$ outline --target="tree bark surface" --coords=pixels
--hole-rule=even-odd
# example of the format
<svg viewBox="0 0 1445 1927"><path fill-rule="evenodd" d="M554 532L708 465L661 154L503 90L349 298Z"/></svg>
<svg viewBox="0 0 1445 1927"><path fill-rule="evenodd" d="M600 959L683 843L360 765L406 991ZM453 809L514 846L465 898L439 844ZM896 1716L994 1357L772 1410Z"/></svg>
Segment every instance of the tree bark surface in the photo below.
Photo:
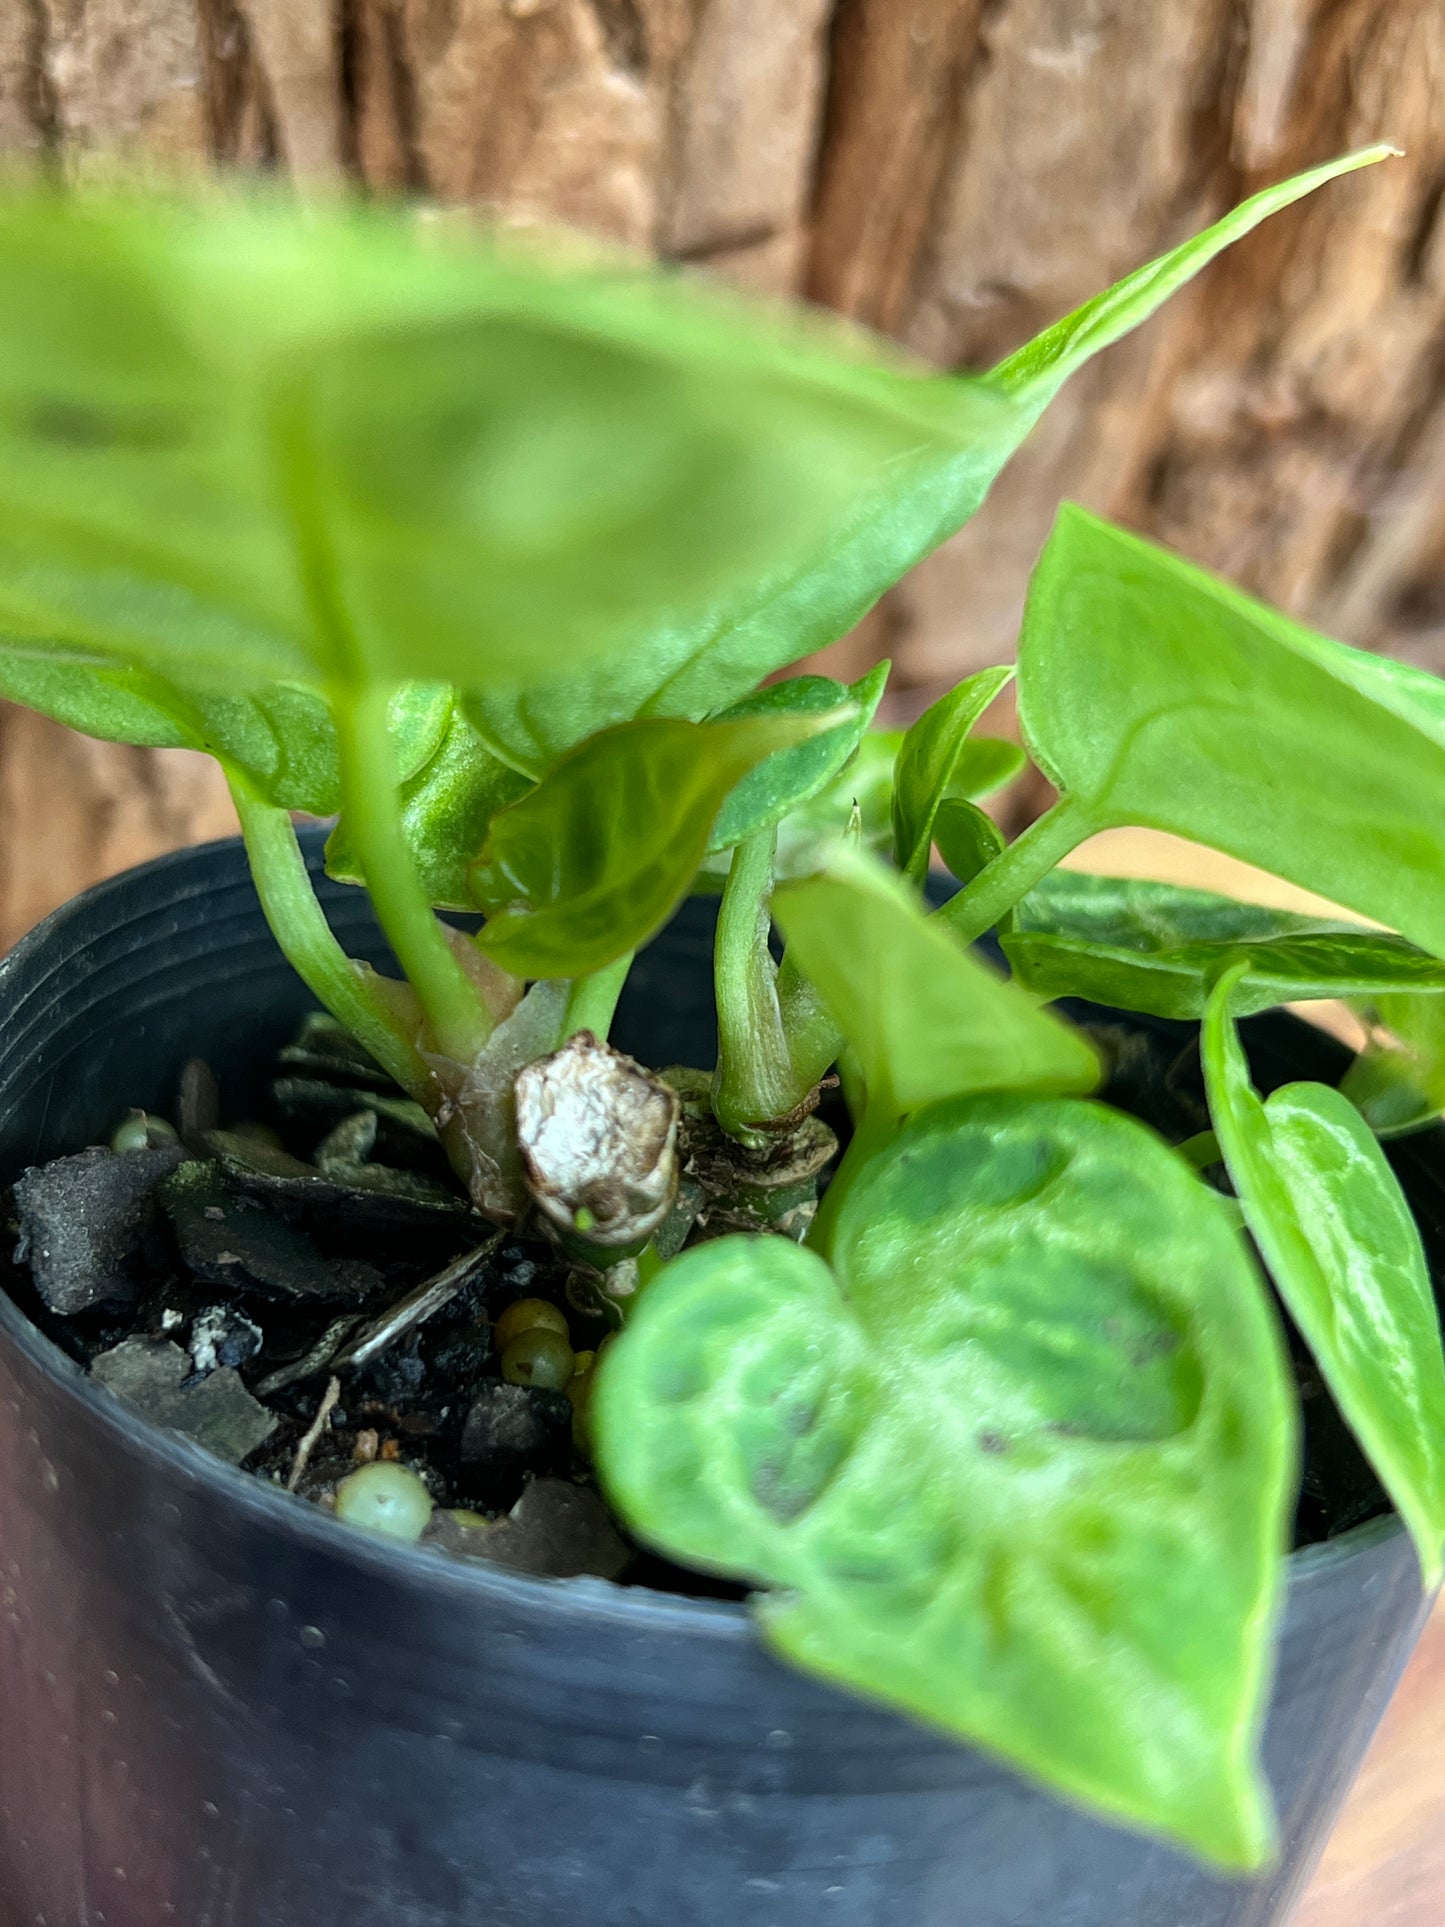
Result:
<svg viewBox="0 0 1445 1927"><path fill-rule="evenodd" d="M1166 542L1341 637L1445 669L1445 9L1435 0L858 0L0 0L0 152L82 176L110 157L279 171L305 192L351 178L369 190L471 204L522 221L561 221L779 293L801 293L891 333L942 365L978 367L1261 184L1354 144L1391 138L1407 156L1332 186L1236 247L1148 326L1073 381L973 523L897 588L829 660L850 671L887 652L905 710L967 670L1010 653L1027 572L1061 497L1076 497ZM47 861L28 882L0 885L0 941L117 859L226 820L215 778L153 780L146 755L88 747L86 783L46 831ZM11 872L74 757L51 730L5 724L0 846ZM134 827L119 843L107 827L119 807Z"/></svg>

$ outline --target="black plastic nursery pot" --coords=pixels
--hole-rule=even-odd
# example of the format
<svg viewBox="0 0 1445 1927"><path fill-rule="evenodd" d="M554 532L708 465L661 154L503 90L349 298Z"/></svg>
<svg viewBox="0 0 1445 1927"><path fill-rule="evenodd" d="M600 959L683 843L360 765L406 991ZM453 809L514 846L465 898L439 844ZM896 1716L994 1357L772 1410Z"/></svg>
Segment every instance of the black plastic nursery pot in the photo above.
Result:
<svg viewBox="0 0 1445 1927"><path fill-rule="evenodd" d="M372 1540L150 1426L86 1378L5 1299L0 1300L0 1919L6 1927L629 1927L1263 1927L1287 1918L1416 1638L1424 1611L1413 1553L1393 1518L1295 1554L1265 1747L1284 1843L1278 1868L1256 1882L1221 1881L1172 1851L1095 1822L948 1738L788 1670L765 1653L742 1607L586 1580L545 1581ZM173 855L101 886L61 910L0 963L0 1184L31 1164L105 1138L129 1105L168 1108L183 1061L204 1055L240 1104L311 1000L271 943L235 842ZM651 1062L710 1061L709 905L694 903L638 961L619 1016L617 1041ZM348 950L380 960L385 953L362 893L320 881L324 901ZM1254 1048L1310 1075L1313 1034L1281 1020L1250 1027ZM1431 1211L1445 1189L1441 1134L1412 1141L1405 1180Z"/></svg>

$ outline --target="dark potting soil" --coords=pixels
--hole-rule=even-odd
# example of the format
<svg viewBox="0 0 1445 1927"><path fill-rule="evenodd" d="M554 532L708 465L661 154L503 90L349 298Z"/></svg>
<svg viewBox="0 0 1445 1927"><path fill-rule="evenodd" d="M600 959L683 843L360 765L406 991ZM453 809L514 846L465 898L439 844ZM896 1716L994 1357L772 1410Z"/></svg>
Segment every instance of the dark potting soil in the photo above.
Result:
<svg viewBox="0 0 1445 1927"><path fill-rule="evenodd" d="M305 1501L331 1507L338 1482L371 1459L398 1461L422 1477L438 1507L426 1539L443 1551L555 1576L589 1572L659 1589L741 1598L744 1589L677 1568L628 1542L594 1489L580 1419L568 1394L505 1381L491 1334L494 1323L517 1299L543 1299L566 1316L574 1352L596 1351L609 1327L567 1290L569 1266L547 1241L497 1233L462 1197L428 1119L329 1018L315 1017L276 1062L265 1116L218 1127L225 1103L205 1065L188 1065L171 1123L134 1117L124 1124L127 1149L90 1148L25 1173L9 1198L0 1283L53 1342L141 1413ZM1324 1540L1386 1510L1388 1501L1289 1326L1306 1427L1296 1543ZM1093 1027L1112 1071L1103 1096L1179 1142L1209 1128L1196 1047L1121 1024ZM847 1136L836 1093L828 1095L828 1121Z"/></svg>

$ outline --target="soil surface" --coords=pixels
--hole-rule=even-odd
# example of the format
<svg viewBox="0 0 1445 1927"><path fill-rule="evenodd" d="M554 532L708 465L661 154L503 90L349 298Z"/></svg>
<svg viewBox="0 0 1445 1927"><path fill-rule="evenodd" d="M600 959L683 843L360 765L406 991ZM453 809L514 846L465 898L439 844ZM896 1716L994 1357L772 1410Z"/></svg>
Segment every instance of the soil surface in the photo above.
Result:
<svg viewBox="0 0 1445 1927"><path fill-rule="evenodd" d="M315 1016L277 1060L264 1116L225 1121L224 1098L204 1064L187 1066L172 1119L120 1118L114 1147L92 1147L26 1173L5 1201L4 1286L52 1341L143 1414L307 1502L333 1507L338 1481L372 1460L400 1462L423 1479L437 1507L425 1537L446 1551L557 1577L585 1572L668 1590L741 1598L742 1589L670 1566L629 1542L595 1491L585 1445L586 1367L610 1329L550 1242L497 1232L462 1196L430 1123L331 1020ZM1387 1499L1290 1328L1306 1428L1296 1543L1324 1540L1386 1510ZM1121 1024L1092 1027L1112 1069L1103 1097L1180 1142L1208 1128L1196 1044ZM494 1328L520 1300L549 1305L582 1369L565 1390L504 1378ZM823 1109L842 1137L848 1127L834 1092ZM1220 1166L1205 1175L1227 1189Z"/></svg>

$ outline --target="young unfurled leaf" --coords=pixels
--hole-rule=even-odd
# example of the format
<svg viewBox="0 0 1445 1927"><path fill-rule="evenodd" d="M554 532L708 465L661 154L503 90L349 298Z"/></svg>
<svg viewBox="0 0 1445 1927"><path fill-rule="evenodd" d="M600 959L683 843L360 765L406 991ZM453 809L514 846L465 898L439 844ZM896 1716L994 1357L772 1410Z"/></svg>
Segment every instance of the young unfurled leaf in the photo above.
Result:
<svg viewBox="0 0 1445 1927"><path fill-rule="evenodd" d="M719 807L741 777L764 758L837 727L846 718L831 710L822 714L784 713L706 724L666 721L627 724L593 738L563 759L541 784L494 819L481 863L471 871L472 890L491 915L479 942L491 959L521 977L576 977L590 973L647 940L660 927L692 881Z"/></svg>
<svg viewBox="0 0 1445 1927"><path fill-rule="evenodd" d="M1142 1125L1096 1105L1002 1095L940 1104L918 1114L856 1178L836 1227L835 1278L817 1254L775 1238L726 1238L687 1251L650 1284L603 1365L590 1413L600 1469L612 1500L634 1531L682 1559L775 1589L754 1602L763 1636L796 1664L949 1729L1114 1818L1173 1837L1227 1866L1256 1866L1268 1851L1271 1824L1255 1760L1271 1626L1283 1567L1296 1420L1284 1349L1262 1284L1214 1196Z"/></svg>
<svg viewBox="0 0 1445 1927"><path fill-rule="evenodd" d="M406 842L432 904L438 908L473 912L479 907L470 890L469 872L482 849L493 818L525 793L531 784L488 752L458 709L451 717L445 737L431 759L400 787L399 798ZM348 820L344 812L326 847L327 874L337 880L360 885L365 880L350 837Z"/></svg>
<svg viewBox="0 0 1445 1927"><path fill-rule="evenodd" d="M100 739L156 747L186 747L210 754L243 770L265 800L280 807L325 817L340 808L340 770L334 727L326 700L317 690L296 684L262 684L247 693L184 680L173 672L155 673L120 662L0 642L0 695ZM447 727L453 700L449 686L436 683L399 683L390 702L393 743L402 778L410 777L435 751Z"/></svg>
<svg viewBox="0 0 1445 1927"><path fill-rule="evenodd" d="M895 769L892 805L895 858L902 873L917 884L926 873L932 848L934 823L940 804L959 777L959 767L970 731L988 706L1013 677L1011 667L989 668L970 676L934 704L907 730Z"/></svg>
<svg viewBox="0 0 1445 1927"><path fill-rule="evenodd" d="M1445 1543L1445 1363L1434 1293L1419 1233L1404 1195L1369 1127L1343 1093L1313 1082L1288 1085L1260 1103L1230 1013L1233 972L1219 981L1206 1012L1202 1044L1211 1117L1250 1230L1333 1396L1414 1538L1427 1589L1439 1584Z"/></svg>
<svg viewBox="0 0 1445 1927"><path fill-rule="evenodd" d="M747 591L719 597L704 620L638 623L635 648L623 659L569 680L565 692L487 693L479 701L482 732L507 759L537 775L581 737L634 716L705 717L738 699L771 673L836 639L857 622L887 588L969 518L1065 379L1095 354L1136 327L1219 252L1271 215L1338 175L1380 159L1392 150L1376 147L1327 164L1257 194L1207 230L1132 274L1049 328L978 382L940 376L922 386L948 446L899 462L856 495L856 510L831 521L827 540L799 546L792 561ZM1009 413L989 409L989 399L1008 399Z"/></svg>
<svg viewBox="0 0 1445 1927"><path fill-rule="evenodd" d="M929 919L901 880L866 858L838 851L820 876L778 887L773 900L773 916L787 938L788 954L814 986L859 1061L871 1114L896 1116L959 1093L1001 1089L1087 1092L1099 1082L1100 1064L1085 1039L968 953L941 924Z"/></svg>
<svg viewBox="0 0 1445 1927"><path fill-rule="evenodd" d="M882 662L851 686L823 677L799 677L762 689L712 720L724 723L758 715L842 713L853 710L844 722L790 748L774 752L739 781L719 811L708 846L709 854L728 850L774 824L824 789L852 757L871 722L887 681L890 664Z"/></svg>
<svg viewBox="0 0 1445 1927"><path fill-rule="evenodd" d="M290 208L276 196L71 194L12 184L0 206L0 632L249 690L262 683L439 677L473 689L505 684L511 697L591 664L632 661L652 630L691 633L827 542L829 531L895 467L968 446L983 420L1013 419L1013 403L989 391L941 405L908 363L857 333L767 314L667 274L434 226L380 208Z"/></svg>
<svg viewBox="0 0 1445 1927"><path fill-rule="evenodd" d="M931 836L945 867L964 886L1005 848L1004 836L996 823L974 803L961 796L951 795L942 800L934 817Z"/></svg>
<svg viewBox="0 0 1445 1927"><path fill-rule="evenodd" d="M1363 1012L1372 1031L1367 1045L1348 1070L1341 1086L1378 1137L1390 1137L1416 1131L1437 1121L1445 1107L1445 999L1433 994L1400 993L1371 996Z"/></svg>
<svg viewBox="0 0 1445 1927"><path fill-rule="evenodd" d="M1445 706L1425 698L1433 686L1421 671L1403 679L1376 659L1313 635L1288 618L1169 554L1072 506L1063 509L1032 580L1020 644L1019 711L1025 741L1063 797L1057 821L1077 840L1106 827L1134 824L1174 832L1264 867L1400 932L1437 956L1445 953Z"/></svg>
<svg viewBox="0 0 1445 1927"><path fill-rule="evenodd" d="M813 874L825 867L829 854L843 844L882 858L891 848L890 808L893 771L903 732L871 730L864 735L851 761L813 798L788 813L779 821L773 869L776 880L791 880ZM708 855L692 885L695 892L703 894L721 891L728 873L731 851Z"/></svg>
<svg viewBox="0 0 1445 1927"><path fill-rule="evenodd" d="M1027 757L1021 746L1004 738L970 736L964 743L951 786L951 794L969 800L977 800L992 794L1012 781L1025 768Z"/></svg>
<svg viewBox="0 0 1445 1927"><path fill-rule="evenodd" d="M1240 1017L1284 1003L1335 998L1361 999L1392 990L1421 989L1445 994L1445 964L1401 938L1346 923L1240 902L1214 893L1146 880L1113 878L1059 869L1049 875L1019 905L1002 945L1018 980L1047 1000L1068 996L1171 1018L1200 1017L1215 979L1233 958L1248 965L1235 982L1230 1008Z"/></svg>

